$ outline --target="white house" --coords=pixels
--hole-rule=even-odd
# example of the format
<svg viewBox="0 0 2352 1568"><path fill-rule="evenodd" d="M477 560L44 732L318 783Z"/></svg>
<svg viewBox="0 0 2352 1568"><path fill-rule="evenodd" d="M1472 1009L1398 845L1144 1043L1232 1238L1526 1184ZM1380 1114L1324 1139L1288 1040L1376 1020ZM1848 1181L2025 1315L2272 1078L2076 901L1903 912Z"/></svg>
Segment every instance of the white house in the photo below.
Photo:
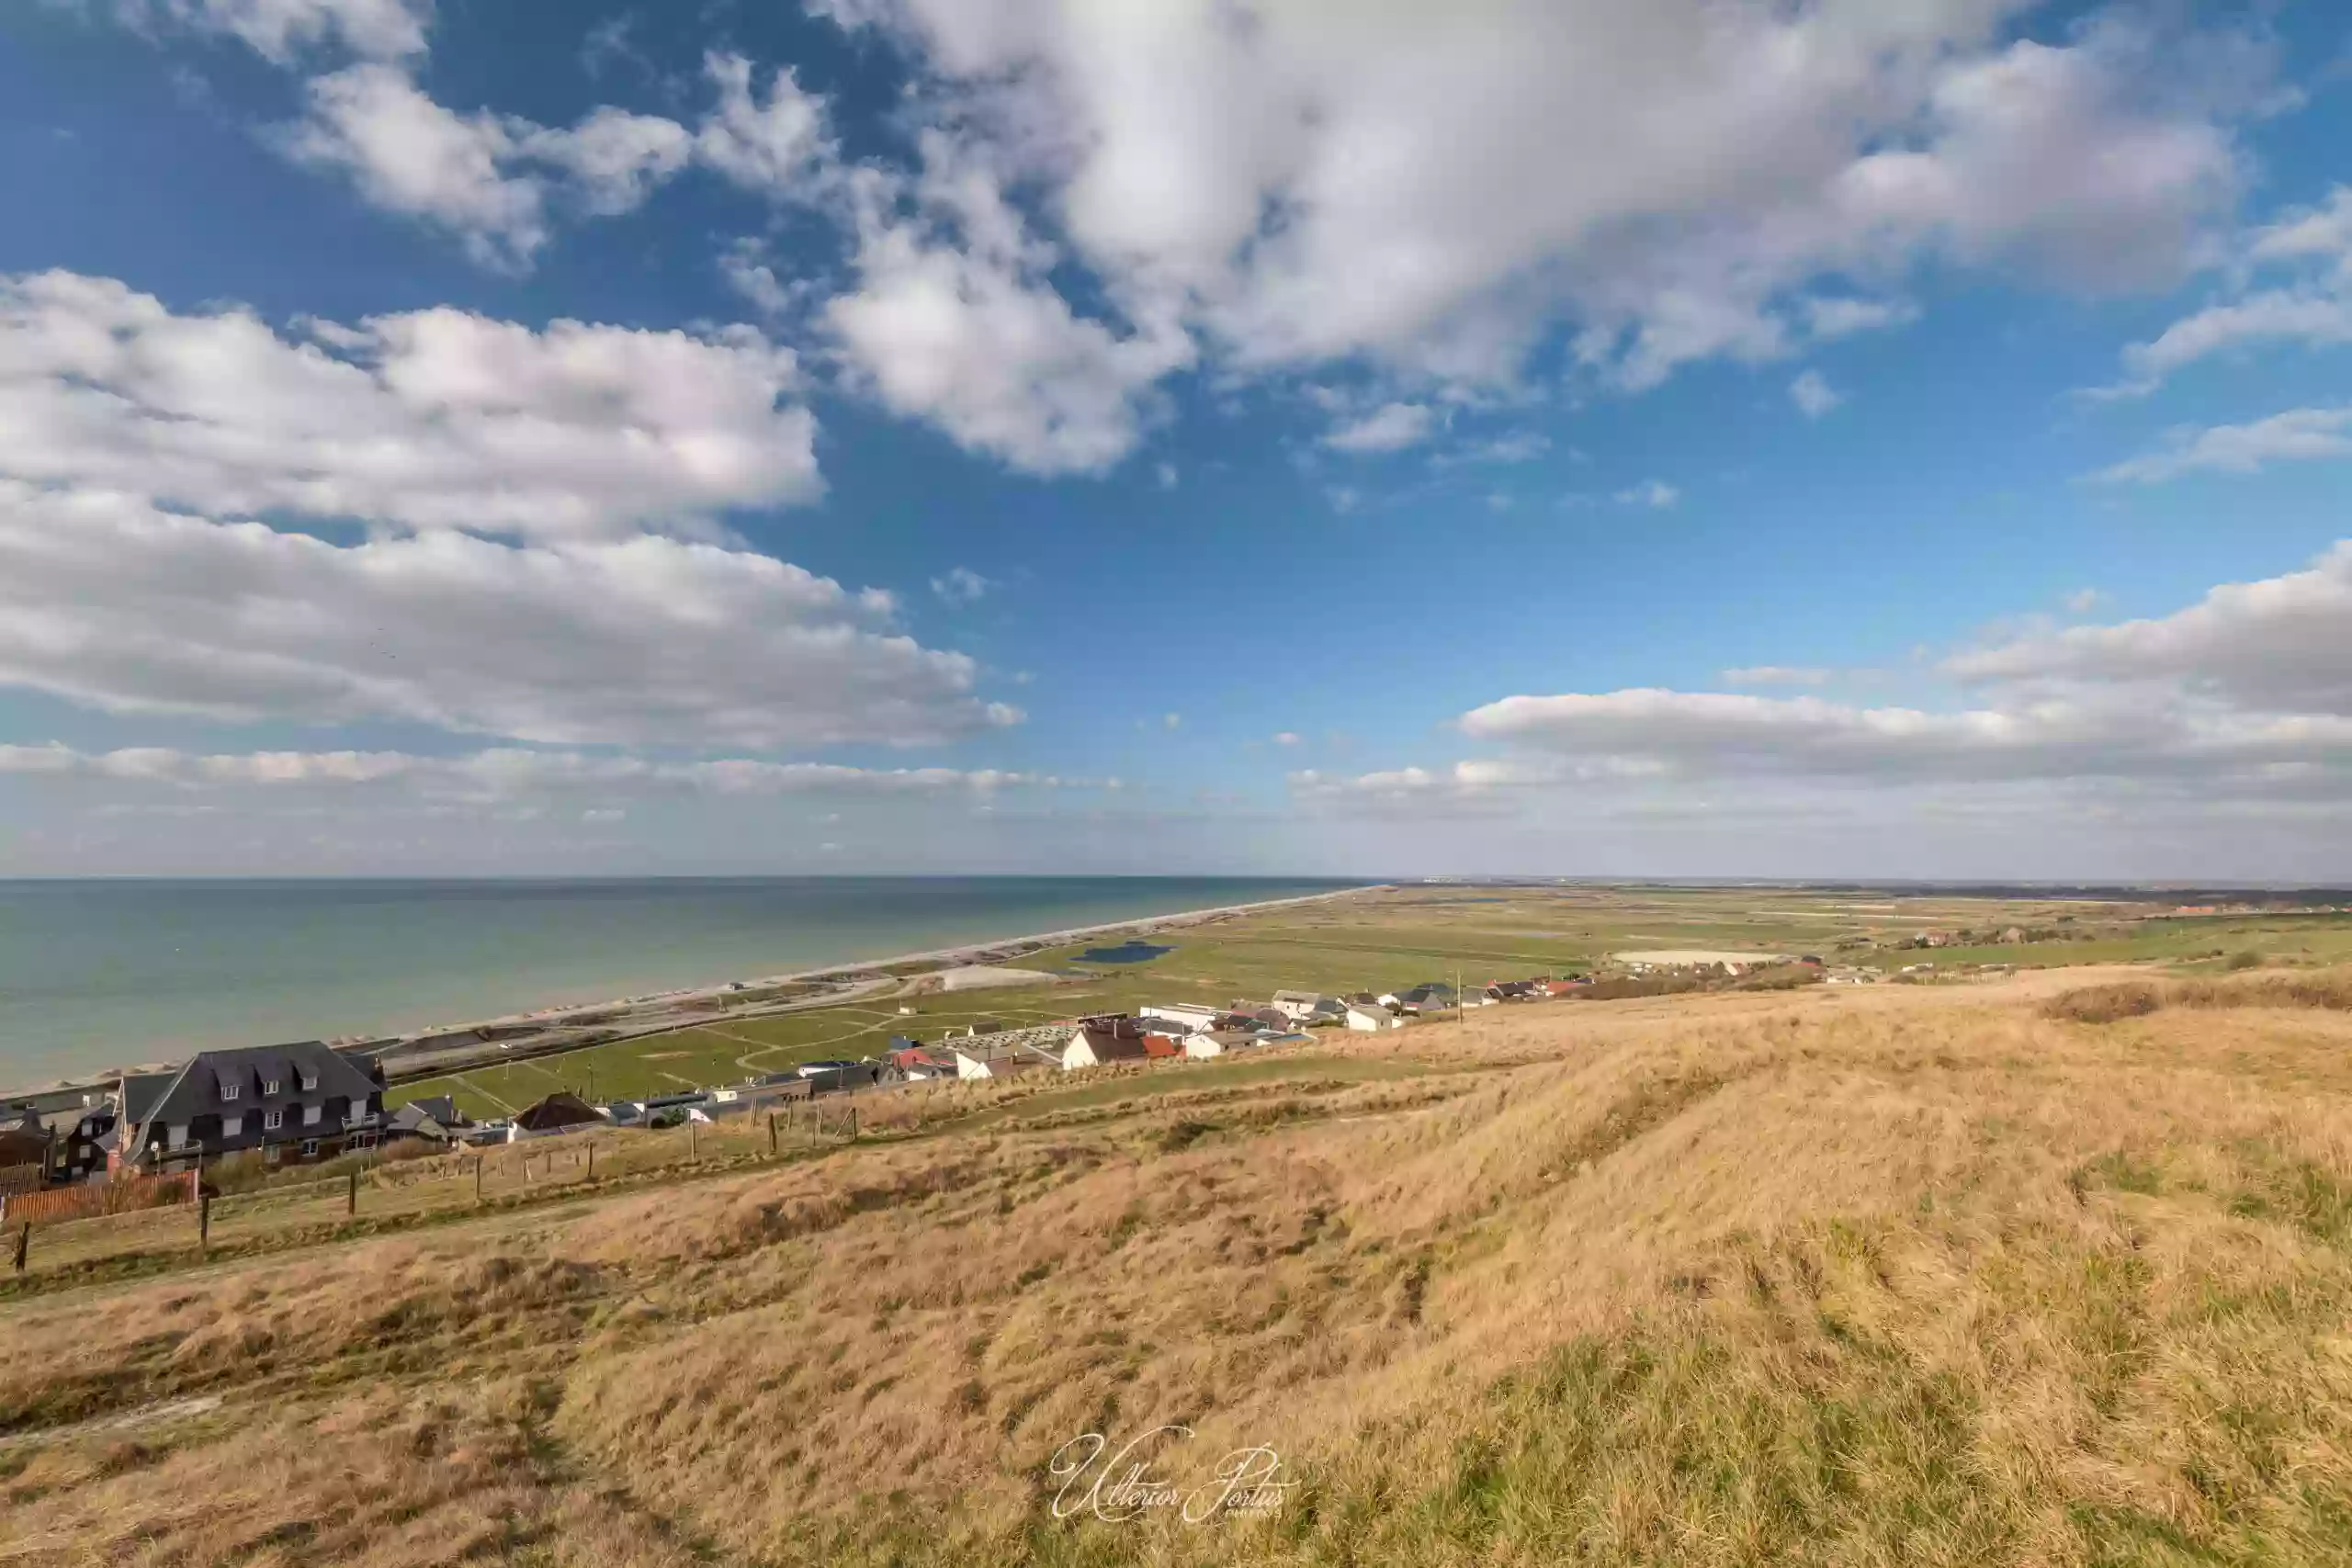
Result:
<svg viewBox="0 0 2352 1568"><path fill-rule="evenodd" d="M1346 1014L1346 1026L1350 1031L1374 1032L1402 1028L1403 1024L1401 1020L1383 1007L1356 1005L1349 1008Z"/></svg>
<svg viewBox="0 0 2352 1568"><path fill-rule="evenodd" d="M1272 1004L1294 1022L1309 1022L1337 1020L1343 1016L1346 1006L1337 998L1327 995L1292 990L1278 990L1272 995Z"/></svg>
<svg viewBox="0 0 2352 1568"><path fill-rule="evenodd" d="M1112 1062L1142 1060L1149 1055L1141 1027L1132 1018L1119 1017L1086 1020L1071 1034L1063 1053L1061 1064L1065 1071L1102 1066Z"/></svg>
<svg viewBox="0 0 2352 1568"><path fill-rule="evenodd" d="M1055 1064L1056 1058L1040 1052L1014 1047L1001 1047L970 1054L961 1049L953 1049L956 1077L962 1079L1004 1078Z"/></svg>

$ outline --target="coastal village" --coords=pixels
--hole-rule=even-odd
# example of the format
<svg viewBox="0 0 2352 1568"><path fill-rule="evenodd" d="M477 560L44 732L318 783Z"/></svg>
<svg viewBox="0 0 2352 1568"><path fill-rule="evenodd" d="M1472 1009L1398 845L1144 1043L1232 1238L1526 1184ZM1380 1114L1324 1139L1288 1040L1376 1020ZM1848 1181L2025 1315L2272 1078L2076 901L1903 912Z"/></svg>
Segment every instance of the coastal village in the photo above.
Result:
<svg viewBox="0 0 2352 1568"><path fill-rule="evenodd" d="M372 1160L451 1149L521 1143L601 1129L657 1131L741 1119L922 1085L1201 1062L1306 1044L1321 1031L1374 1034L1486 1008L1646 995L1692 987L1905 983L2007 969L1991 951L2074 938L2065 926L1923 929L1830 943L1828 954L1664 947L1613 952L1588 971L1491 979L1462 989L1437 978L1387 991L1276 988L1263 999L1168 1000L1016 1025L980 1017L922 1035L916 1005L898 1005L899 1026L864 1055L829 1055L720 1083L684 1082L642 1098L595 1097L566 1086L497 1115L472 1115L454 1093L399 1093L402 1084L430 1090L486 1062L560 1062L571 1051L698 1027L714 1002L753 998L755 1017L929 993L924 989L1068 977L998 967L1076 935L1175 930L1230 912L1206 911L920 957L956 965L922 974L878 965L663 995L389 1039L297 1043L199 1051L183 1062L0 1100L0 1222L110 1212L126 1184L181 1182L192 1197L229 1161L267 1173L366 1155ZM1959 965L1921 953L1963 947L1985 952Z"/></svg>
<svg viewBox="0 0 2352 1568"><path fill-rule="evenodd" d="M1279 989L1263 1004L1240 999L1222 1008L1179 1001L1007 1030L969 1026L931 1041L894 1034L884 1052L858 1059L823 1059L751 1079L646 1098L594 1102L566 1090L549 1094L510 1117L476 1122L444 1095L386 1108L387 1074L381 1055L315 1041L200 1052L170 1071L124 1074L107 1089L81 1090L74 1104L0 1106L0 1224L29 1193L183 1175L239 1157L274 1168L314 1164L368 1150L518 1143L605 1127L657 1130L775 1111L777 1107L938 1080L1009 1079L1037 1073L1074 1073L1130 1063L1198 1061L1309 1043L1316 1029L1379 1032L1480 1007L1556 999L1591 986L1589 976L1495 980L1464 995L1437 980L1376 995Z"/></svg>

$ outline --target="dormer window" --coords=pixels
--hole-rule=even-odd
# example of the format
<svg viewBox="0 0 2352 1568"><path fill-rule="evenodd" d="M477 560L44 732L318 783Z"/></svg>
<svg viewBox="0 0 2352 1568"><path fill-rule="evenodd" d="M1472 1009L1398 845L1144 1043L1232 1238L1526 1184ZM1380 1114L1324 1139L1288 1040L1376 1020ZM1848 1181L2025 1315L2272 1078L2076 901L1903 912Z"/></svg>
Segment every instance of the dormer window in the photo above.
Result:
<svg viewBox="0 0 2352 1568"><path fill-rule="evenodd" d="M273 1096L278 1094L282 1089L281 1080L275 1078L265 1079L263 1086L263 1091L266 1096Z"/></svg>
<svg viewBox="0 0 2352 1568"><path fill-rule="evenodd" d="M226 1082L220 1086L220 1097L223 1101L235 1101L239 1097L240 1086L232 1082Z"/></svg>
<svg viewBox="0 0 2352 1568"><path fill-rule="evenodd" d="M300 1076L300 1081L301 1089L307 1092L316 1090L318 1081L315 1075L307 1073Z"/></svg>

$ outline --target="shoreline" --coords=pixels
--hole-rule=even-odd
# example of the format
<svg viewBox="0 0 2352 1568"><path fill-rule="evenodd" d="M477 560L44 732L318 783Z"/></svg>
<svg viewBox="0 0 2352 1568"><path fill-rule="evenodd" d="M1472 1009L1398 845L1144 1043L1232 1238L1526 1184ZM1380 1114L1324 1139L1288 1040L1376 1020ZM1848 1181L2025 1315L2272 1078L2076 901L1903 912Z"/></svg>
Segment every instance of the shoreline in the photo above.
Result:
<svg viewBox="0 0 2352 1568"><path fill-rule="evenodd" d="M1236 915L1304 905L1388 889L1396 883L1374 883L1275 899L1184 910L1031 934L1015 935L889 956L854 959L785 973L646 993L598 1002L571 1002L380 1036L330 1036L326 1042L338 1049L372 1048L368 1054L389 1053L415 1041L476 1031L555 1024L555 1021L579 1013L673 1007L729 994L738 989L820 982L835 976L850 981L903 964L925 964L931 969L898 978L910 981L923 973L963 966L988 955L1006 965L1037 951L1118 932L1148 934ZM102 1090L123 1076L174 1070L186 1057L108 1068L34 1086L0 1089L0 1103ZM622 1030L614 1039L637 1038L709 1021L684 1017L666 1021L646 1020L647 1028ZM777 1007L806 1010L830 1004L829 998L796 998ZM726 1016L755 1018L773 1009L745 1009ZM531 1055L588 1047L585 1042Z"/></svg>

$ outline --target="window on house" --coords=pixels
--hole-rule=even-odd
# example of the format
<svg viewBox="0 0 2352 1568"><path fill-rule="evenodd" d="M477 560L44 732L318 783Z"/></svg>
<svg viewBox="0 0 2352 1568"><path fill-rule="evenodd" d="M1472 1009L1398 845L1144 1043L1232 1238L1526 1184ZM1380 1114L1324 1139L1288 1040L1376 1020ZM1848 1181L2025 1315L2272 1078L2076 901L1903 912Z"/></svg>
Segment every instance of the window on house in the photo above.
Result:
<svg viewBox="0 0 2352 1568"><path fill-rule="evenodd" d="M220 1089L220 1097L223 1101L232 1101L237 1100L239 1096L239 1086L234 1083L224 1083Z"/></svg>
<svg viewBox="0 0 2352 1568"><path fill-rule="evenodd" d="M284 1113L282 1110L272 1109L265 1111L263 1123L266 1130L276 1130L283 1126Z"/></svg>
<svg viewBox="0 0 2352 1568"><path fill-rule="evenodd" d="M315 1074L302 1074L300 1078L300 1088L305 1091L316 1090L318 1081Z"/></svg>
<svg viewBox="0 0 2352 1568"><path fill-rule="evenodd" d="M311 1139L303 1141L301 1145L301 1152L304 1156L315 1156L319 1151L319 1140Z"/></svg>
<svg viewBox="0 0 2352 1568"><path fill-rule="evenodd" d="M281 1091L281 1081L274 1078L266 1080L263 1085L263 1092L266 1095L276 1095Z"/></svg>

